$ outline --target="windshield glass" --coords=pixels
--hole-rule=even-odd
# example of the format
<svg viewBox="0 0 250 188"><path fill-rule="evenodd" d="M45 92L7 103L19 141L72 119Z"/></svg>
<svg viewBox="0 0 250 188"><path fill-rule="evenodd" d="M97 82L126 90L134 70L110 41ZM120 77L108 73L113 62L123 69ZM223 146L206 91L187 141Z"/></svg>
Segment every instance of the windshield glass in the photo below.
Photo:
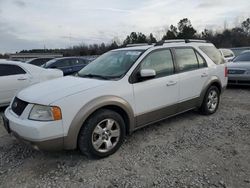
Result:
<svg viewBox="0 0 250 188"><path fill-rule="evenodd" d="M234 59L233 62L250 62L250 52L246 52L242 54L241 54Z"/></svg>
<svg viewBox="0 0 250 188"><path fill-rule="evenodd" d="M119 78L126 74L126 73L139 57L143 52L142 50L121 50L117 51L111 51L106 53L95 60L78 72L78 76L83 77L97 77L102 79L115 78Z"/></svg>

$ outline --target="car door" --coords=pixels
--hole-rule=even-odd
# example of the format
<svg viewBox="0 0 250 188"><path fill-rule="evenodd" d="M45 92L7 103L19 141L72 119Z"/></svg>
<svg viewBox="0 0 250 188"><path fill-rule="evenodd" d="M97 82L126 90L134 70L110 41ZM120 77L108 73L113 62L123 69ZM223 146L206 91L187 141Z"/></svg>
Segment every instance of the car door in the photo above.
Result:
<svg viewBox="0 0 250 188"><path fill-rule="evenodd" d="M187 110L195 106L199 98L204 85L208 78L208 70L207 65L203 57L196 51L193 48L189 47L185 47L181 48L175 48L175 57L178 68L179 82L180 91L179 96L179 101L180 105L178 110L181 111Z"/></svg>
<svg viewBox="0 0 250 188"><path fill-rule="evenodd" d="M72 74L73 69L72 68L71 59L69 58L64 58L66 59L61 59L56 61L56 62L52 64L50 68L55 68L59 69L63 71L64 75L68 75Z"/></svg>
<svg viewBox="0 0 250 188"><path fill-rule="evenodd" d="M162 49L153 51L144 58L137 69L134 74L135 76L143 69L151 69L155 70L156 74L154 78L147 80L141 80L137 79L133 85L134 95L136 110L136 116L137 126L139 127L144 125L164 118L175 113L177 108L176 105L178 101L178 88L179 90L178 81L178 76L174 72L174 64L172 56L170 49Z"/></svg>
<svg viewBox="0 0 250 188"><path fill-rule="evenodd" d="M75 59L71 59L72 68L72 72L74 73L79 71L80 70L84 67L83 61L79 58L73 58Z"/></svg>
<svg viewBox="0 0 250 188"><path fill-rule="evenodd" d="M0 104L8 104L11 100L16 94L18 92L22 89L26 87L30 84L30 81L29 74L19 66L17 65L4 64L0 64Z"/></svg>

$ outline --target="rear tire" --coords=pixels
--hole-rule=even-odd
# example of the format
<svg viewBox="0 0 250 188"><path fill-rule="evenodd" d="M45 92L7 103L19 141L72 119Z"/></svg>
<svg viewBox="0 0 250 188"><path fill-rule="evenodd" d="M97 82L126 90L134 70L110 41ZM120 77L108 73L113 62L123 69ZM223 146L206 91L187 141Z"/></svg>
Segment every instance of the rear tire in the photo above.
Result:
<svg viewBox="0 0 250 188"><path fill-rule="evenodd" d="M125 134L125 124L123 119L120 114L114 111L106 109L101 109L96 112L92 115L88 119L84 124L81 129L78 138L78 147L82 154L83 154L90 158L103 158L108 156L116 152L120 147L124 140Z"/></svg>
<svg viewBox="0 0 250 188"><path fill-rule="evenodd" d="M210 86L206 93L204 98L203 101L203 102L200 109L201 113L205 115L210 115L216 112L218 108L220 101L220 93L219 89L215 86Z"/></svg>

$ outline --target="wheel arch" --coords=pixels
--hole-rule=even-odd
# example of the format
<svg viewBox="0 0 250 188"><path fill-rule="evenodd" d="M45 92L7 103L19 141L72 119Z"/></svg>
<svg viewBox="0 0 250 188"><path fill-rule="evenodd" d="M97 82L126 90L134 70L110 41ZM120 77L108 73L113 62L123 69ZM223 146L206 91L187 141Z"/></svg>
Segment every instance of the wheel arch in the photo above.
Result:
<svg viewBox="0 0 250 188"><path fill-rule="evenodd" d="M125 122L126 128L126 133L131 133L134 128L135 121L133 109L132 108L127 101L119 97L115 96L104 96L95 99L89 102L81 108L75 116L70 125L67 136L64 139L64 148L67 149L76 149L77 145L77 141L80 130L86 121L92 114L101 109L108 109L113 110L120 114L123 118Z"/></svg>
<svg viewBox="0 0 250 188"><path fill-rule="evenodd" d="M199 106L201 106L204 99L205 95L207 91L212 85L216 86L219 90L220 94L222 91L222 85L218 77L217 76L213 76L205 83L200 95Z"/></svg>

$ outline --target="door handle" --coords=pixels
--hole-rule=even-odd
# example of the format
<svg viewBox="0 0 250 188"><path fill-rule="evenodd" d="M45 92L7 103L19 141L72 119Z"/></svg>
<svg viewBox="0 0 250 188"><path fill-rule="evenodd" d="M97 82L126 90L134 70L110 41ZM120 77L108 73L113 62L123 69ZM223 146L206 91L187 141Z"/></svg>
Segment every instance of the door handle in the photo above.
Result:
<svg viewBox="0 0 250 188"><path fill-rule="evenodd" d="M175 81L170 81L165 85L168 86L172 86L177 84L177 82Z"/></svg>
<svg viewBox="0 0 250 188"><path fill-rule="evenodd" d="M207 77L209 75L207 73L203 73L202 72L201 77Z"/></svg>
<svg viewBox="0 0 250 188"><path fill-rule="evenodd" d="M22 81L27 80L27 78L19 78L16 80Z"/></svg>

